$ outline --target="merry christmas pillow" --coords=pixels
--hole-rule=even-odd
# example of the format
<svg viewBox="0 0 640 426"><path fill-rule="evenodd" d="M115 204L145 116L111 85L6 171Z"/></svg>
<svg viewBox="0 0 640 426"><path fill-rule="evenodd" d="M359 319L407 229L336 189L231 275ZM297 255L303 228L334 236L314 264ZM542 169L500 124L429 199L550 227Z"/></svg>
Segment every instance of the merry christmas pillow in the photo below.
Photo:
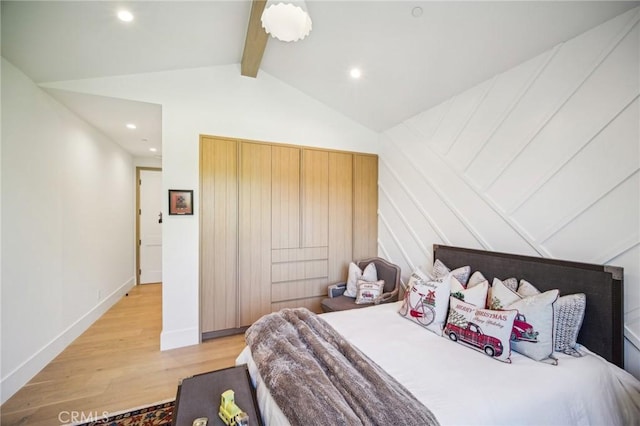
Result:
<svg viewBox="0 0 640 426"><path fill-rule="evenodd" d="M517 310L506 310L498 311L480 308L451 297L449 314L443 334L453 341L464 345L481 352L499 361L510 363L511 351L509 341L514 320L517 314Z"/></svg>
<svg viewBox="0 0 640 426"><path fill-rule="evenodd" d="M442 330L446 318L449 305L450 289L450 277L448 276L441 281L430 280L426 281L420 279L415 281L412 286L405 294L403 303L398 313L404 317L422 326L438 335L442 335Z"/></svg>

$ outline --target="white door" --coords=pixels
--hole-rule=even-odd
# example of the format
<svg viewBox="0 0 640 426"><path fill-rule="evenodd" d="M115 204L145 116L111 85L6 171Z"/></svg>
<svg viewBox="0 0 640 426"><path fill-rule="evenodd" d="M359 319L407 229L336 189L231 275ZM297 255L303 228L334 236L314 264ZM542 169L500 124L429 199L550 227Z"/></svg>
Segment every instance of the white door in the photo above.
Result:
<svg viewBox="0 0 640 426"><path fill-rule="evenodd" d="M155 170L140 170L139 193L140 206L139 215L139 284L154 283L162 282L162 249L161 198L162 193L161 180L162 175L161 171Z"/></svg>

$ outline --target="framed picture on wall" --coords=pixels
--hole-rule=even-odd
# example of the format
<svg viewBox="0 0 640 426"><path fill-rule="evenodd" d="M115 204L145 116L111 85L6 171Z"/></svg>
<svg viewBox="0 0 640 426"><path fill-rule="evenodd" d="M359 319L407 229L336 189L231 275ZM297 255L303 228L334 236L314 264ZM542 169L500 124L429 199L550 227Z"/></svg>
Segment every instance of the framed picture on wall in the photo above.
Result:
<svg viewBox="0 0 640 426"><path fill-rule="evenodd" d="M171 189L168 191L169 197L169 215L193 215L193 190L175 190Z"/></svg>

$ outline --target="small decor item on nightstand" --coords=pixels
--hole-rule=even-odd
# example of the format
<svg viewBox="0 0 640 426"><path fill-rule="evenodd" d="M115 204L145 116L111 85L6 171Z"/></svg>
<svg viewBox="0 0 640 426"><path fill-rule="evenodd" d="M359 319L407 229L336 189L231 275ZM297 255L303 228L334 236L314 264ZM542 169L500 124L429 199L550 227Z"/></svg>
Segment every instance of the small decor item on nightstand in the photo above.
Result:
<svg viewBox="0 0 640 426"><path fill-rule="evenodd" d="M248 415L239 408L235 403L235 395L233 390L227 390L221 394L221 401L218 415L227 426L247 426L249 423Z"/></svg>
<svg viewBox="0 0 640 426"><path fill-rule="evenodd" d="M208 422L208 418L206 417L202 417L195 419L192 424L192 426L207 426Z"/></svg>

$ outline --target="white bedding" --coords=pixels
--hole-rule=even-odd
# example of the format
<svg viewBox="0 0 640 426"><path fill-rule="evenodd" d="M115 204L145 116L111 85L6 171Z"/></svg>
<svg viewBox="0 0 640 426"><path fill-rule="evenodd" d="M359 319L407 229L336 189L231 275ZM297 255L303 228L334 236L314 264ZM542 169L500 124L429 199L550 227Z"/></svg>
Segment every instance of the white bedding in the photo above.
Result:
<svg viewBox="0 0 640 426"><path fill-rule="evenodd" d="M578 358L558 353L559 365L554 366L532 360L512 351L512 364L506 364L432 333L398 315L397 311L402 301L368 308L323 314L324 319L401 383L434 413L441 425L640 425L640 382L628 373L594 354ZM258 402L266 425L286 425L288 422L269 394L258 373L248 347L236 359L237 364L247 363L257 391Z"/></svg>

